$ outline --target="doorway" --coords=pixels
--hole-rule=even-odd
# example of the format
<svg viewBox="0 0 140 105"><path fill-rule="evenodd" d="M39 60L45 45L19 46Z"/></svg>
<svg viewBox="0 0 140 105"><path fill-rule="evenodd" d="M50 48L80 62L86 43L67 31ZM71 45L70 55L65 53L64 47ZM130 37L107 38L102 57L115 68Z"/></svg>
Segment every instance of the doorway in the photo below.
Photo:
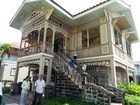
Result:
<svg viewBox="0 0 140 105"><path fill-rule="evenodd" d="M64 35L62 33L58 32L55 33L54 46L54 50L52 50L56 53L61 52L63 52L64 42Z"/></svg>

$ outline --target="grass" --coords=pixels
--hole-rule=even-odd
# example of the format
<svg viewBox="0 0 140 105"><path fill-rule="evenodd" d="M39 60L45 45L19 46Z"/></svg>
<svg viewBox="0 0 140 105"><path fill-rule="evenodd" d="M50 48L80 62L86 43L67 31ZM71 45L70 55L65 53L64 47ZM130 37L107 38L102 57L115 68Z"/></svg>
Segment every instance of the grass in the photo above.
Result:
<svg viewBox="0 0 140 105"><path fill-rule="evenodd" d="M69 97L55 97L51 99L46 99L43 101L41 105L96 105L93 103L88 102L84 102L82 101L77 99L77 100L73 98Z"/></svg>

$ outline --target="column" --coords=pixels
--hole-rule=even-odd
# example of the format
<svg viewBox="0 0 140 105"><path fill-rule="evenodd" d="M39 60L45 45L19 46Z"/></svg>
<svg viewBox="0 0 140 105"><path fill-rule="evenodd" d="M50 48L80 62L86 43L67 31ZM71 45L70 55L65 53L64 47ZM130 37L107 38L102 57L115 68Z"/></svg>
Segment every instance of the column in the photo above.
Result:
<svg viewBox="0 0 140 105"><path fill-rule="evenodd" d="M133 75L134 79L134 82L137 83L136 74L136 70L135 72L136 69L135 68L133 69L134 73L134 77Z"/></svg>
<svg viewBox="0 0 140 105"><path fill-rule="evenodd" d="M87 45L89 48L89 30L87 28Z"/></svg>
<svg viewBox="0 0 140 105"><path fill-rule="evenodd" d="M19 63L17 61L16 70L16 71L14 79L14 83L17 83L19 70L19 66L18 68Z"/></svg>
<svg viewBox="0 0 140 105"><path fill-rule="evenodd" d="M43 75L44 73L44 60L43 55L40 59L39 71L39 75Z"/></svg>
<svg viewBox="0 0 140 105"><path fill-rule="evenodd" d="M51 51L53 54L54 45L55 35L55 31L53 30L52 43L52 51Z"/></svg>
<svg viewBox="0 0 140 105"><path fill-rule="evenodd" d="M44 32L43 45L43 52L45 52L46 42L47 29L46 25L44 31Z"/></svg>
<svg viewBox="0 0 140 105"><path fill-rule="evenodd" d="M38 30L38 36L37 43L41 42L40 41L40 30Z"/></svg>
<svg viewBox="0 0 140 105"><path fill-rule="evenodd" d="M82 47L82 32L80 32L78 33L77 46L78 48L77 49L83 48Z"/></svg>
<svg viewBox="0 0 140 105"><path fill-rule="evenodd" d="M30 76L30 65L28 71L28 76Z"/></svg>
<svg viewBox="0 0 140 105"><path fill-rule="evenodd" d="M52 59L50 59L49 62L47 70L47 77L46 84L49 85L51 81L51 77L52 69Z"/></svg>
<svg viewBox="0 0 140 105"><path fill-rule="evenodd" d="M64 40L65 40L65 41L64 45L65 43L64 47L64 51L66 55L67 53L67 35Z"/></svg>
<svg viewBox="0 0 140 105"><path fill-rule="evenodd" d="M129 70L127 66L126 69L126 74L127 78L126 82L129 83Z"/></svg>
<svg viewBox="0 0 140 105"><path fill-rule="evenodd" d="M23 38L21 38L20 44L20 48L18 52L18 56L22 56L22 55L21 51L23 42Z"/></svg>
<svg viewBox="0 0 140 105"><path fill-rule="evenodd" d="M24 49L26 46L26 38L24 41Z"/></svg>
<svg viewBox="0 0 140 105"><path fill-rule="evenodd" d="M110 31L108 29L111 27L108 27L108 22L107 24L108 21L106 17L104 16L102 17L100 17L100 40L101 46L102 52L101 50L102 54L108 54L109 52L110 46L109 48L109 43L111 43L111 41L109 41L109 36L110 38L109 34L110 36ZM111 51L110 50L110 52L111 52Z"/></svg>
<svg viewBox="0 0 140 105"><path fill-rule="evenodd" d="M110 15L108 17L109 19L107 23L107 27L108 33L107 31L108 37L109 46L110 52L111 54L115 54L115 51L113 43L114 44L115 44L114 31L114 29L112 23L112 19Z"/></svg>
<svg viewBox="0 0 140 105"><path fill-rule="evenodd" d="M110 64L111 68L111 74L112 86L117 87L117 81L116 74L116 70L115 61L113 57L111 60L111 64L110 62L111 66Z"/></svg>
<svg viewBox="0 0 140 105"><path fill-rule="evenodd" d="M23 38L21 38L20 45L20 50L22 48Z"/></svg>

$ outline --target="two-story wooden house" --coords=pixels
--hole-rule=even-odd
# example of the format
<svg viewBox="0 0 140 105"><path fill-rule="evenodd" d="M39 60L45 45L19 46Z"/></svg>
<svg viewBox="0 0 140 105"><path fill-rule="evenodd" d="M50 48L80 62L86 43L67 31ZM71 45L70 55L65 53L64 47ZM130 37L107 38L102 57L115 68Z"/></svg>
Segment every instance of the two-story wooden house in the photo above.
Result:
<svg viewBox="0 0 140 105"><path fill-rule="evenodd" d="M134 65L131 53L131 44L138 40L137 34L134 22L130 8L131 7L121 0L107 0L94 6L87 9L77 14L73 15L66 10L54 1L52 0L24 0L22 4L10 22L10 26L22 31L22 36L17 67L20 68L26 66L30 68L30 71L33 71L33 75L38 75L42 74L46 76L46 83L50 84L51 80L57 80L57 71L61 70L65 72L64 74L68 74L65 70L67 66L66 62L69 57L77 56L78 65L86 65L86 72L90 74L90 76L85 78L84 81L86 83L94 83L98 85L107 86L112 86L116 87L118 83L126 83L131 80L135 80L134 75ZM17 81L18 74L19 68L16 73L15 81ZM70 78L72 77L68 75Z"/></svg>

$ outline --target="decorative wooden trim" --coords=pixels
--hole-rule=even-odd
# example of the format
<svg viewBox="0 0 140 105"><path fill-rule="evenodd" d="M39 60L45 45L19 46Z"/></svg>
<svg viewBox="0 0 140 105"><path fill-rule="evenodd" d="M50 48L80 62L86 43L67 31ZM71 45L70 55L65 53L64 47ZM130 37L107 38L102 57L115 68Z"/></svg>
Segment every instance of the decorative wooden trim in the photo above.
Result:
<svg viewBox="0 0 140 105"><path fill-rule="evenodd" d="M88 62L82 63L80 64L84 64L88 66L90 65L97 66L111 66L110 60L101 60L103 61L98 61Z"/></svg>
<svg viewBox="0 0 140 105"><path fill-rule="evenodd" d="M19 62L18 68L19 66L19 68L25 66L30 66L31 64L35 64L40 65L40 59L34 59L30 60ZM44 60L44 65L48 66L49 62L49 60L47 59Z"/></svg>

